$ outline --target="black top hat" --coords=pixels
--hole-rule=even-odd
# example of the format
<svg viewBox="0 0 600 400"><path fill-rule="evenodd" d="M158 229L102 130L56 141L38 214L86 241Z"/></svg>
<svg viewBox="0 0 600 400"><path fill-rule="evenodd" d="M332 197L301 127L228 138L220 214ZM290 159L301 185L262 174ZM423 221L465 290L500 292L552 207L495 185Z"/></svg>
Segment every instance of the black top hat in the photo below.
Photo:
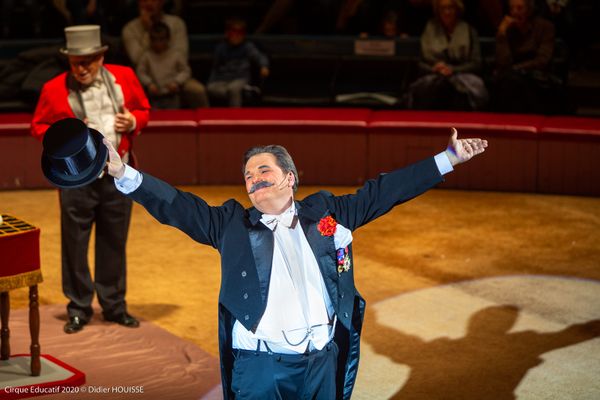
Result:
<svg viewBox="0 0 600 400"><path fill-rule="evenodd" d="M106 146L102 142L103 135L99 132L86 126L81 120L74 118L66 118L53 123L45 134L43 141L43 150L41 161L43 173L52 184L61 188L75 188L87 185L96 179L106 164L108 153Z"/></svg>

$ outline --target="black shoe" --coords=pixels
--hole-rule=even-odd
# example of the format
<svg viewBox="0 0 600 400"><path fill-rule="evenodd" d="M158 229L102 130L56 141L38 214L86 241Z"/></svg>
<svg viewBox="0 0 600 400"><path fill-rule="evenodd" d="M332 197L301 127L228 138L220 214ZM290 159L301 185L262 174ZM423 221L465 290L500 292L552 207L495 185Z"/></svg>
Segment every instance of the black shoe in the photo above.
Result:
<svg viewBox="0 0 600 400"><path fill-rule="evenodd" d="M78 316L69 316L69 321L65 324L63 329L65 333L70 334L78 332L82 330L83 328L87 323L87 321L82 319Z"/></svg>
<svg viewBox="0 0 600 400"><path fill-rule="evenodd" d="M140 323L139 322L136 318L132 316L127 313L122 314L115 317L106 317L105 315L105 320L110 322L114 322L123 326L131 328L135 328L139 327Z"/></svg>

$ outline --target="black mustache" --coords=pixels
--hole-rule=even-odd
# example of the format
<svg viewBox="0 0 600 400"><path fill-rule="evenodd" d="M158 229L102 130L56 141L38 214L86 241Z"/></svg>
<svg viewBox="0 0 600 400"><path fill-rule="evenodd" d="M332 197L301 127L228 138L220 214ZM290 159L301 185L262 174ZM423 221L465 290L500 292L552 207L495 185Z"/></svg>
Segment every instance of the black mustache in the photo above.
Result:
<svg viewBox="0 0 600 400"><path fill-rule="evenodd" d="M273 186L273 183L266 181L261 181L259 182L258 182L253 185L248 193L249 194L253 194L256 190L267 187Z"/></svg>

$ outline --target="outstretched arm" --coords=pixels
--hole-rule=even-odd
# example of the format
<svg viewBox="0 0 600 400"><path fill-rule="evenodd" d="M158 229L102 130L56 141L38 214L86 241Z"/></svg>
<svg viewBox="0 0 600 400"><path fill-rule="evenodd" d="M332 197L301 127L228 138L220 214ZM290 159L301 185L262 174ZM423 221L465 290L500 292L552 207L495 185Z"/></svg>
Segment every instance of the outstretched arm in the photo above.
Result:
<svg viewBox="0 0 600 400"><path fill-rule="evenodd" d="M115 184L118 190L140 204L155 218L161 223L176 227L198 242L219 248L223 229L231 218L238 203L230 201L219 207L210 206L202 199L194 194L183 192L164 182L147 174L143 174L122 162L121 158L110 142L104 139L104 144L108 147L109 156L107 163L108 174L115 178Z"/></svg>
<svg viewBox="0 0 600 400"><path fill-rule="evenodd" d="M336 214L338 221L351 230L355 229L385 214L395 206L411 199L421 194L443 181L442 175L452 170L452 166L465 162L484 151L487 146L487 141L478 138L458 139L456 129L452 128L447 149L436 156L394 171L381 175L376 179L370 180L353 195L335 196L330 198L328 208Z"/></svg>

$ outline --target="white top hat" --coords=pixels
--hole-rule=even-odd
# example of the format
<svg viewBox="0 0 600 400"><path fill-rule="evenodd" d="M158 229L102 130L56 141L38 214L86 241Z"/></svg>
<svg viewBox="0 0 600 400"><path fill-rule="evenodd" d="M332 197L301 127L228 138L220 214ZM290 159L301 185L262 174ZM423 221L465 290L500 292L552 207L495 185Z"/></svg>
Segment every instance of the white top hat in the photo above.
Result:
<svg viewBox="0 0 600 400"><path fill-rule="evenodd" d="M66 47L61 49L60 52L66 55L72 55L77 56L97 54L107 50L108 46L102 46L101 42L100 29L100 25L78 25L64 28L66 40Z"/></svg>

